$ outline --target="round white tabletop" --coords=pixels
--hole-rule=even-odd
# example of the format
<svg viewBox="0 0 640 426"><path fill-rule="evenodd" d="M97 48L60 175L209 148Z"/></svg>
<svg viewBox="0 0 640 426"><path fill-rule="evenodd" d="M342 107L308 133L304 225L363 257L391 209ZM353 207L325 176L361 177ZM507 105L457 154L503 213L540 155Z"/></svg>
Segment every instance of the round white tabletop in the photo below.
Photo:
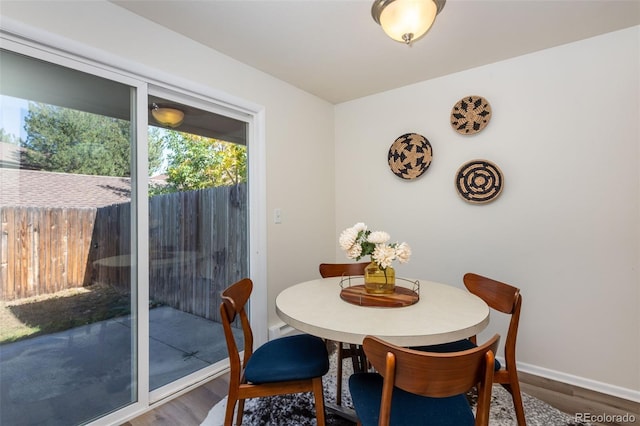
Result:
<svg viewBox="0 0 640 426"><path fill-rule="evenodd" d="M284 290L276 297L276 310L279 317L286 323L303 332L327 339L346 343L361 344L365 336L372 335L400 346L417 346L444 343L469 337L482 331L489 323L489 307L483 300L465 290L451 286L420 279L419 301L411 306L401 307L372 307L355 305L341 299L340 277L311 280L295 285ZM404 285L400 280L397 284Z"/></svg>

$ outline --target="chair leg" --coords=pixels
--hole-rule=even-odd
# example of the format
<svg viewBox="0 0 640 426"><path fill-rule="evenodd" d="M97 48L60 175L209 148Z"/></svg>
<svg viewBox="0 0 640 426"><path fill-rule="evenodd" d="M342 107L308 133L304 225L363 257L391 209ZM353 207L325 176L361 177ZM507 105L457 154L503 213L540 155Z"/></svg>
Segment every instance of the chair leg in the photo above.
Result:
<svg viewBox="0 0 640 426"><path fill-rule="evenodd" d="M503 383L502 385L511 395L513 402L514 408L516 415L518 426L526 426L526 422L521 393L519 383L517 379L508 383Z"/></svg>
<svg viewBox="0 0 640 426"><path fill-rule="evenodd" d="M324 400L322 378L320 377L312 379L313 385L313 391L314 395L316 412L317 424L319 426L325 426L326 422L325 417L325 413Z"/></svg>
<svg viewBox="0 0 640 426"><path fill-rule="evenodd" d="M336 405L341 406L342 398L342 387L343 365L343 345L341 342L337 342L337 348L336 352L337 356L336 373Z"/></svg>
<svg viewBox="0 0 640 426"><path fill-rule="evenodd" d="M224 426L233 426L234 412L234 411L237 401L235 398L229 396L227 402L226 410L225 411L225 415ZM242 423L241 422L240 420L238 424Z"/></svg>
<svg viewBox="0 0 640 426"><path fill-rule="evenodd" d="M245 399L240 399L238 402L237 416L236 420L237 424L237 426L241 426L242 424L243 415L244 411Z"/></svg>
<svg viewBox="0 0 640 426"><path fill-rule="evenodd" d="M484 385L484 387L482 383L477 383L472 389L476 392L477 400L476 420L475 425L489 426L489 416L491 399L492 389L492 385Z"/></svg>

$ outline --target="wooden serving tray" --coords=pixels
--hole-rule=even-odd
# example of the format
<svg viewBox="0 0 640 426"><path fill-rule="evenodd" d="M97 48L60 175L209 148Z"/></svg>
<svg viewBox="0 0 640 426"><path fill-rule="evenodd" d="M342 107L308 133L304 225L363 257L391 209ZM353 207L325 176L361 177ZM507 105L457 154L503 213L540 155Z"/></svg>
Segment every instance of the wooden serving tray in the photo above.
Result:
<svg viewBox="0 0 640 426"><path fill-rule="evenodd" d="M364 285L356 285L343 288L340 293L340 297L347 302L360 306L381 307L403 307L415 304L419 299L418 293L405 287L396 286L394 294L380 294L376 295L367 293Z"/></svg>

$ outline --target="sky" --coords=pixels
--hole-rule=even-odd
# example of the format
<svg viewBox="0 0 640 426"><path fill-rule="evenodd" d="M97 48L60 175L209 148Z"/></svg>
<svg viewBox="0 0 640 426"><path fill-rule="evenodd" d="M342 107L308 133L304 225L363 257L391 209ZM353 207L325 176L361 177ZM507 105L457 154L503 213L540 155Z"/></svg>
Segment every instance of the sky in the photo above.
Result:
<svg viewBox="0 0 640 426"><path fill-rule="evenodd" d="M24 117L26 116L28 109L28 101L21 99L8 96L0 95L0 128L3 128L7 134L12 134L24 140L26 137L26 133L24 130Z"/></svg>

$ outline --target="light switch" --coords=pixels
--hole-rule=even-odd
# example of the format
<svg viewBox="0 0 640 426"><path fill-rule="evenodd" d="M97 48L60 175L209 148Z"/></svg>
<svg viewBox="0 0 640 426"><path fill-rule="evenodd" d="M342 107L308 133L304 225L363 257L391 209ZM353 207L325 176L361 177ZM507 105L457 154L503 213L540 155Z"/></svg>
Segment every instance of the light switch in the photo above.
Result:
<svg viewBox="0 0 640 426"><path fill-rule="evenodd" d="M280 208L276 208L275 210L274 208L274 223L277 224L281 224L282 222L282 211Z"/></svg>

